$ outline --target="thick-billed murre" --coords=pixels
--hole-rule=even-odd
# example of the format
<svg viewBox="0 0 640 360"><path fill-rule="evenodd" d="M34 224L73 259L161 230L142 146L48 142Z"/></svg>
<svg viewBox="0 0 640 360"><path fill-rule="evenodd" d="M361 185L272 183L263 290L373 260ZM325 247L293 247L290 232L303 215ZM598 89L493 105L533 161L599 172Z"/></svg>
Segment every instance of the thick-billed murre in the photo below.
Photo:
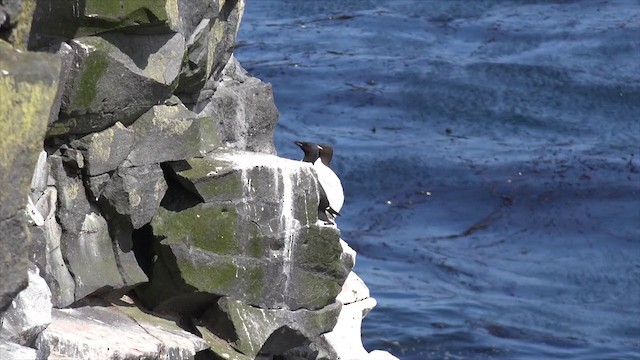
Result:
<svg viewBox="0 0 640 360"><path fill-rule="evenodd" d="M340 180L333 170L329 167L333 156L333 148L326 144L318 144L319 154L319 158L314 163L314 165L318 174L318 179L326 194L329 204L329 208L328 212L335 217L339 214L344 202L344 191Z"/></svg>
<svg viewBox="0 0 640 360"><path fill-rule="evenodd" d="M319 192L318 219L330 225L334 225L333 219L340 214L338 212L331 208L327 195L319 179L318 178L319 188ZM319 178L318 167L314 164L320 157L320 148L316 143L295 141L293 142L302 149L305 155L302 161L313 164Z"/></svg>

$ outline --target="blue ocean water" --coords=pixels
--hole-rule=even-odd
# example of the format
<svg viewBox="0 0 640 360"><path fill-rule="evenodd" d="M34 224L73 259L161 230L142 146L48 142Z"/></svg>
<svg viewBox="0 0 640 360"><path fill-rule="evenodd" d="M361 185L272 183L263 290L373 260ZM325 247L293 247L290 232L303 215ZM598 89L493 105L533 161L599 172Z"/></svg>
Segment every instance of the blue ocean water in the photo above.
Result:
<svg viewBox="0 0 640 360"><path fill-rule="evenodd" d="M346 200L339 223L344 239L359 253L355 270L367 283L379 304L363 322L363 338L367 349L386 349L402 359L640 359L640 1L354 0L248 0L235 55L250 73L272 84L280 116L275 138L279 155L295 159L302 157L293 140L325 142L335 145L334 168L344 183Z"/></svg>

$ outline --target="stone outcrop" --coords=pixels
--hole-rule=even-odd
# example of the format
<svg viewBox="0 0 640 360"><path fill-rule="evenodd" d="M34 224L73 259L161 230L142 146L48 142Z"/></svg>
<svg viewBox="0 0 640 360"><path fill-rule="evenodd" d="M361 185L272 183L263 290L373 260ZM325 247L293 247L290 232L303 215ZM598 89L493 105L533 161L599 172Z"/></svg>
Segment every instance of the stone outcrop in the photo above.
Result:
<svg viewBox="0 0 640 360"><path fill-rule="evenodd" d="M5 309L15 295L27 285L28 250L30 241L24 210L30 188L31 180L38 157L41 151L47 124L51 113L58 111L53 108L56 93L59 85L60 61L55 55L39 53L25 53L0 38L0 103L2 107L0 114L0 131L3 135L0 141L0 201L0 233L4 235L0 247L0 251L3 255L0 264L0 272L3 278L0 284L0 311Z"/></svg>
<svg viewBox="0 0 640 360"><path fill-rule="evenodd" d="M350 268L341 259L342 250L336 228L316 224L317 218L318 190L313 171L310 165L269 155L226 151L213 152L204 157L169 163L168 169L176 178L176 189L171 190L151 223L155 237L162 240L156 243L155 260L149 284L141 287L142 299L152 307L165 307L188 298L189 294L208 292L242 300L251 305L267 308L301 309L318 309L333 302ZM187 189L202 202L192 205L183 188ZM202 229L187 236L187 229Z"/></svg>
<svg viewBox="0 0 640 360"><path fill-rule="evenodd" d="M27 345L32 344L35 339L51 322L52 305L51 300L51 293L44 279L39 276L37 267L34 266L28 270L28 286L14 298L10 307L3 315L0 332L0 337L4 340L11 341L21 345Z"/></svg>
<svg viewBox="0 0 640 360"><path fill-rule="evenodd" d="M52 323L41 333L36 342L39 358L60 357L83 359L161 358L174 359L192 359L196 353L209 347L203 339L188 332L177 326L175 321L152 316L127 303L119 305L101 306L87 306L71 309L54 309ZM82 331L68 331L71 329L82 329Z"/></svg>
<svg viewBox="0 0 640 360"><path fill-rule="evenodd" d="M231 54L244 8L244 0L81 1L7 0L0 5L0 130L4 133L0 140L0 275L0 359L82 358L87 359L146 358L309 359L371 356L361 346L349 347L339 340L360 344L360 319L376 304L352 270L356 254L340 238L340 230L317 221L319 190L313 165L276 157L272 138L278 116L270 86L249 75Z"/></svg>

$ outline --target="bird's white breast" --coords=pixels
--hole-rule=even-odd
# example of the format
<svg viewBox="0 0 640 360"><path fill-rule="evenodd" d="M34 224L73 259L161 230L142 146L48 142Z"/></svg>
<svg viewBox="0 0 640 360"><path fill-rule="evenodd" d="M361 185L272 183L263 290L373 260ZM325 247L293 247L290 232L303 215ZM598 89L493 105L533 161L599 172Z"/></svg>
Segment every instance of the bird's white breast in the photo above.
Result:
<svg viewBox="0 0 640 360"><path fill-rule="evenodd" d="M319 158L314 164L314 166L318 175L318 180L325 192L330 205L336 212L340 212L344 202L344 194L341 182L337 175L328 167L322 163Z"/></svg>

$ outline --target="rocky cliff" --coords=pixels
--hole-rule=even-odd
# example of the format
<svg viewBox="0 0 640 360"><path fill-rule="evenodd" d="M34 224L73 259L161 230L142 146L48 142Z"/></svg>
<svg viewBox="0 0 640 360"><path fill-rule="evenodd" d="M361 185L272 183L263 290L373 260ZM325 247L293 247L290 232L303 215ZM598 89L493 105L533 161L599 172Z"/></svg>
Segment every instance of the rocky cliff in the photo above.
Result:
<svg viewBox="0 0 640 360"><path fill-rule="evenodd" d="M156 358L185 359L319 359L385 357L381 352L368 353L362 348L359 332L361 318L376 304L362 281L351 271L356 255L340 237L339 229L317 222L318 188L315 172L310 164L276 157L272 139L278 113L274 105L271 86L247 74L231 54L245 4L243 0L141 0L137 1L73 0L1 0L0 5L0 221L0 316L0 354L2 359L83 358L87 359Z"/></svg>

